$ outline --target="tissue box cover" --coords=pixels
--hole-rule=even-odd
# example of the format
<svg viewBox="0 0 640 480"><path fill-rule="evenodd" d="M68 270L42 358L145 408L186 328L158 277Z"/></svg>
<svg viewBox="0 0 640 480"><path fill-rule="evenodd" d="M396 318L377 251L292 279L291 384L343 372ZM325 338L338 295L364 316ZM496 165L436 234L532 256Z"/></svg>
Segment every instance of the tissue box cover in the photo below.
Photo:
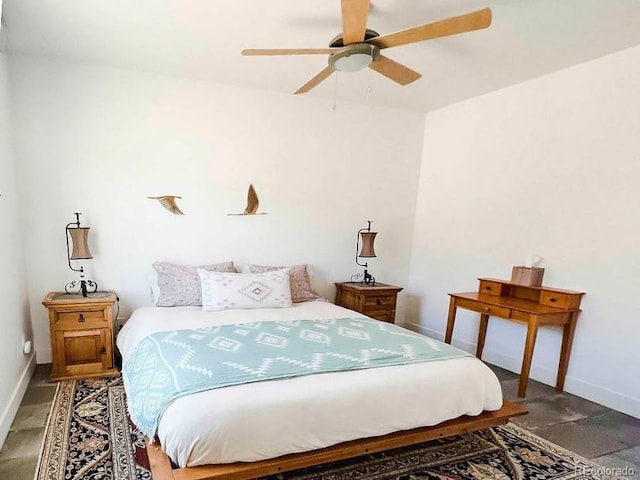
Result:
<svg viewBox="0 0 640 480"><path fill-rule="evenodd" d="M539 287L541 286L544 273L544 268L536 267L517 266L513 266L511 278L511 282L522 285Z"/></svg>

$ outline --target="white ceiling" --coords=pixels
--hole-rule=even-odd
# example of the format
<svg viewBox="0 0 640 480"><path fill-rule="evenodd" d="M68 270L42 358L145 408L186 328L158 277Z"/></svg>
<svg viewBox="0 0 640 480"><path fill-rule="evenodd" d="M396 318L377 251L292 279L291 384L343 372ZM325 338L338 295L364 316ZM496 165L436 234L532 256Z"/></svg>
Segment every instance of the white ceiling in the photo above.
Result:
<svg viewBox="0 0 640 480"><path fill-rule="evenodd" d="M4 21L9 51L48 56L284 92L293 92L327 64L324 55L274 57L242 57L239 52L244 48L274 48L323 47L341 30L340 0L4 0ZM386 50L384 54L421 73L423 77L409 86L402 87L369 70L350 74L340 74L336 83L333 76L307 95L369 103L377 105L427 111L495 90L594 58L640 44L640 0L373 0L368 26L382 34L488 7L493 9L493 25L488 29Z"/></svg>

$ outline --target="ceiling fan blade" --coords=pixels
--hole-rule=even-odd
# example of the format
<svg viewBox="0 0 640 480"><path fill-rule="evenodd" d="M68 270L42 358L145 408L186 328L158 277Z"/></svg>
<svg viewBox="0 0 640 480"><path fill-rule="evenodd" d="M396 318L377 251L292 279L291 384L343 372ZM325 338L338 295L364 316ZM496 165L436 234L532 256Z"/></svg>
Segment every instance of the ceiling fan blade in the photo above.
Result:
<svg viewBox="0 0 640 480"><path fill-rule="evenodd" d="M420 78L421 74L385 56L379 55L376 61L369 65L370 68L403 86L413 82Z"/></svg>
<svg viewBox="0 0 640 480"><path fill-rule="evenodd" d="M366 26L370 3L370 0L341 0L343 31L343 41L344 45L363 42L365 37Z"/></svg>
<svg viewBox="0 0 640 480"><path fill-rule="evenodd" d="M302 48L298 49L245 49L241 51L242 55L247 56L262 56L285 55L296 55L319 54L329 54L335 49L327 48L318 49L314 48L309 49L307 48Z"/></svg>
<svg viewBox="0 0 640 480"><path fill-rule="evenodd" d="M293 93L298 94L306 93L319 84L324 80L330 76L335 70L332 66L328 65L300 88Z"/></svg>
<svg viewBox="0 0 640 480"><path fill-rule="evenodd" d="M462 33L486 28L491 25L492 13L490 8L486 8L478 11L415 27L374 38L367 42L373 44L381 48L388 48Z"/></svg>

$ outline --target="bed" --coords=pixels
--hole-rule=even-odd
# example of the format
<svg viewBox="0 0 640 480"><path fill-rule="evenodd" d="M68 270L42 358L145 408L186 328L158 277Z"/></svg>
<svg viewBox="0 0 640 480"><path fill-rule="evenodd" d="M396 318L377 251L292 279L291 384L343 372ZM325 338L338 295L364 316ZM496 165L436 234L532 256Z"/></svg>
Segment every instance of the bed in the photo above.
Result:
<svg viewBox="0 0 640 480"><path fill-rule="evenodd" d="M182 478L215 478L215 471L206 465L240 465L243 472L233 478L250 478L258 473L267 474L347 456L436 437L503 423L511 416L523 413L523 409L503 403L499 381L490 369L475 357L467 356L448 360L348 371L324 373L238 385L201 392L176 399L166 408L159 422L154 445L150 445L150 459L155 471L170 471L167 456L184 472L199 472ZM291 321L307 319L367 318L362 315L324 301L313 301L282 308L204 312L198 307L144 307L136 310L118 336L117 343L126 365L139 343L153 332L267 321ZM267 470L246 469L247 465L270 466ZM329 452L330 456L308 456L310 452ZM273 458L297 460L292 462L273 462ZM232 478L227 468L224 477ZM349 445L348 454L342 445Z"/></svg>

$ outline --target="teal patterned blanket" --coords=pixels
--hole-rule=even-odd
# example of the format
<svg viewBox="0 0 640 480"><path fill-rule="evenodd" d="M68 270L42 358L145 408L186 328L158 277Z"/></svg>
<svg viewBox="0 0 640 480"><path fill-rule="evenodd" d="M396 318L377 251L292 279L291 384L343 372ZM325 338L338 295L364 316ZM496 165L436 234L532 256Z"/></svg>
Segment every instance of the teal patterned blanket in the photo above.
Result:
<svg viewBox="0 0 640 480"><path fill-rule="evenodd" d="M189 394L240 384L320 373L343 371L448 359L470 355L458 349L389 323L363 318L344 318L325 320L270 321L230 325L223 325L196 329L157 332L145 337L125 364L123 370L129 408L133 421L150 438L154 438L161 415L172 401Z"/></svg>

